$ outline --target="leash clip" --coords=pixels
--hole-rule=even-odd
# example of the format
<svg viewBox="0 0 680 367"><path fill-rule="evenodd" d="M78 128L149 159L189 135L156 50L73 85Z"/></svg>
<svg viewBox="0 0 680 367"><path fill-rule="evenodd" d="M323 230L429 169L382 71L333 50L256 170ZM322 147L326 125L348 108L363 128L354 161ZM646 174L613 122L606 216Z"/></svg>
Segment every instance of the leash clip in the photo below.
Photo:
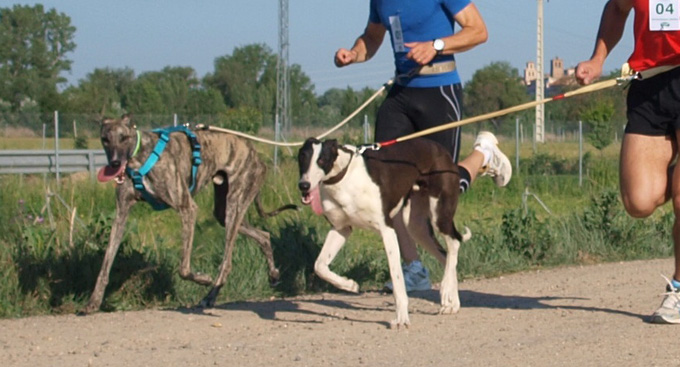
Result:
<svg viewBox="0 0 680 367"><path fill-rule="evenodd" d="M358 154L362 154L367 150L371 150L375 151L380 150L380 146L381 147L379 143L373 143L371 144L365 144L358 146L357 152Z"/></svg>

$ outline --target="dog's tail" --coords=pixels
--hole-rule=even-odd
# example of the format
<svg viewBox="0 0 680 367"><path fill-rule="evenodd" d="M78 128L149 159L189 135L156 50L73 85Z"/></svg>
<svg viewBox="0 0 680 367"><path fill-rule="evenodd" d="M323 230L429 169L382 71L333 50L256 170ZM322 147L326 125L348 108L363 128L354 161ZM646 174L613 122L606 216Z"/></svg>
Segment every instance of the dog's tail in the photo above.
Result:
<svg viewBox="0 0 680 367"><path fill-rule="evenodd" d="M462 234L461 241L465 242L471 238L471 233L470 229L466 226L465 227L465 232L466 233Z"/></svg>
<svg viewBox="0 0 680 367"><path fill-rule="evenodd" d="M262 205L259 193L255 199L256 209L259 216L263 218L267 218L278 215L280 213L286 210L299 210L299 206L292 204L288 204L278 208L270 212L265 212Z"/></svg>

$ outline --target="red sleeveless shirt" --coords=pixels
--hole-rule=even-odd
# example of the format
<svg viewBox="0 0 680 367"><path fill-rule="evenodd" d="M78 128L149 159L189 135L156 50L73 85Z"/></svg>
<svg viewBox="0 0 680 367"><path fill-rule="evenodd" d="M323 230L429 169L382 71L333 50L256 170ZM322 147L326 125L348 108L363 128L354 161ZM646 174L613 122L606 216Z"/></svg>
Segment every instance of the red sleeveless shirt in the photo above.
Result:
<svg viewBox="0 0 680 367"><path fill-rule="evenodd" d="M634 0L634 37L635 43L634 50L628 61L631 68L636 71L641 71L658 66L669 65L680 65L680 30L674 31L650 31L650 11L657 11L655 2L648 0ZM678 1L672 1L672 8L665 8L667 14L671 14L680 18L680 6ZM650 6L654 8L650 10Z"/></svg>

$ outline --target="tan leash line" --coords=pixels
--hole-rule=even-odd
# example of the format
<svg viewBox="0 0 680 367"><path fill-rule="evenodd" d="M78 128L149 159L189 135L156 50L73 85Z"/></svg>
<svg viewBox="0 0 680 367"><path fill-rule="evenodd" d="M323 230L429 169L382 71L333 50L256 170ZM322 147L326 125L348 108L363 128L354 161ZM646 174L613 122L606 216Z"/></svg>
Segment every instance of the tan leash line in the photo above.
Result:
<svg viewBox="0 0 680 367"><path fill-rule="evenodd" d="M594 92L600 90L612 87L618 84L620 80L614 79L609 79L573 90L550 98L529 102L497 111L457 121L452 122L387 141L374 144L378 148L404 141L469 124L524 110L553 101L568 98L576 95ZM297 146L301 146L304 142L279 142L250 135L229 129L216 127L202 124L198 124L195 128L228 133L246 138L255 141L272 145L288 147ZM331 129L316 137L320 140L332 133L344 125L355 116L382 93L394 81L390 80L377 91L350 115Z"/></svg>
<svg viewBox="0 0 680 367"><path fill-rule="evenodd" d="M277 146L289 147L296 146L302 146L305 142L280 142L257 137L229 129L210 126L202 124L197 124L196 129L208 129L206 130L228 133L246 138L255 141ZM316 137L316 138L320 140L332 133L347 123L381 94L387 87L393 83L393 80L389 80L359 107L347 117L332 128L324 133Z"/></svg>
<svg viewBox="0 0 680 367"><path fill-rule="evenodd" d="M454 128L476 122L493 118L527 109L556 100L559 100L581 94L589 93L614 86L620 82L616 79L610 79L596 83L549 98L530 102L489 113L449 123L424 130L384 142L377 143L378 148L391 145L400 142L445 130Z"/></svg>

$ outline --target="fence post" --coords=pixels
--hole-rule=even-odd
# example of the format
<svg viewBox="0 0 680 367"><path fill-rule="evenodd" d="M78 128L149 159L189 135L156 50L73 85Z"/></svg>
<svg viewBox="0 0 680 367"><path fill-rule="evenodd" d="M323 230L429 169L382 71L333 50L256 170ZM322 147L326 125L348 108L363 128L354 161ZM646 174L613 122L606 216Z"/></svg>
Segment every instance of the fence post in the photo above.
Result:
<svg viewBox="0 0 680 367"><path fill-rule="evenodd" d="M276 114L275 119L275 141L278 142L280 141L280 129L279 116L280 115ZM278 145L275 145L274 150L274 167L277 168L278 164Z"/></svg>
<svg viewBox="0 0 680 367"><path fill-rule="evenodd" d="M88 160L88 171L90 172L90 176L91 178L95 178L96 174L95 173L95 164L94 159L95 161L94 153L93 151L89 151L87 154Z"/></svg>
<svg viewBox="0 0 680 367"><path fill-rule="evenodd" d="M55 153L56 175L56 182L57 188L59 188L60 182L60 170L59 147L59 124L58 111L55 110L54 113L55 138Z"/></svg>
<svg viewBox="0 0 680 367"><path fill-rule="evenodd" d="M519 173L520 151L520 147L519 118L516 118L516 145L516 164L515 171Z"/></svg>
<svg viewBox="0 0 680 367"><path fill-rule="evenodd" d="M363 123L364 131L364 144L368 144L370 139L369 134L370 136L369 129L368 117L365 113L364 118L364 125Z"/></svg>
<svg viewBox="0 0 680 367"><path fill-rule="evenodd" d="M579 120L579 187L583 186L582 185L583 163L583 141L582 126L582 122L583 121Z"/></svg>

